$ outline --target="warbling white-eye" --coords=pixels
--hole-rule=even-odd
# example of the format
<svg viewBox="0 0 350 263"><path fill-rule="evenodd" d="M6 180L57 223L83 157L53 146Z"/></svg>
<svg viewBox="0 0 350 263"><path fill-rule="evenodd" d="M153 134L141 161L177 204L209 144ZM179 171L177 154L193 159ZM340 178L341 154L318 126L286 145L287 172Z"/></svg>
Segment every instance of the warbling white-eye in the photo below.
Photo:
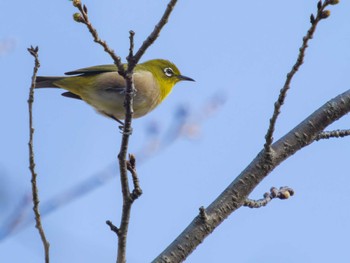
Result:
<svg viewBox="0 0 350 263"><path fill-rule="evenodd" d="M57 88L61 88L68 91L62 94L63 96L83 100L92 106L99 112L104 115L112 118L118 120L125 118L124 97L126 86L124 78L118 74L118 68L113 64L109 65L102 65L85 68L65 73L67 75L74 75L76 76L50 77L38 76L36 80L36 88L45 88L50 87ZM161 59L154 59L135 65L133 77L136 93L133 103L134 114L134 118L142 117L158 106L170 93L176 83L183 80L195 81L191 78L181 75L179 69L172 62Z"/></svg>

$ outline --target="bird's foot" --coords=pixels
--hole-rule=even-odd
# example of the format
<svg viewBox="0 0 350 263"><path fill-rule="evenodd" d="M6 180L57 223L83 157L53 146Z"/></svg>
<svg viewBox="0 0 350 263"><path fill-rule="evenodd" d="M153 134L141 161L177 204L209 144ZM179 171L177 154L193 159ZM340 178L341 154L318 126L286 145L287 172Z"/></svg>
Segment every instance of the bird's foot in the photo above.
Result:
<svg viewBox="0 0 350 263"><path fill-rule="evenodd" d="M110 115L105 113L103 113L107 116L116 121L120 124L122 125L118 126L119 129L122 134L127 135L131 135L133 130L131 126L128 130L125 130L125 126L124 122L123 122L117 118L112 115Z"/></svg>
<svg viewBox="0 0 350 263"><path fill-rule="evenodd" d="M120 132L124 135L130 135L128 136L132 135L133 130L131 126L128 130L125 130L125 126L123 125L124 126L119 126Z"/></svg>

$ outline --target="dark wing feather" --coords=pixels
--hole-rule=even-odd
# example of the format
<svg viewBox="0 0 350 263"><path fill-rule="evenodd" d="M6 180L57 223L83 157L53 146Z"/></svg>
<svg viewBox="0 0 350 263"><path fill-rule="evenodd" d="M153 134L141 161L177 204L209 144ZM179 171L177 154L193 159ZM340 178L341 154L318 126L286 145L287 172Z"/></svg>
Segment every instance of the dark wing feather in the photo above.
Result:
<svg viewBox="0 0 350 263"><path fill-rule="evenodd" d="M111 64L107 65L102 65L85 68L80 69L72 71L66 72L65 75L83 75L96 74L106 72L114 72L118 71L116 66L114 64Z"/></svg>
<svg viewBox="0 0 350 263"><path fill-rule="evenodd" d="M65 92L61 94L62 96L70 98L78 99L82 100L83 99L79 96L71 92Z"/></svg>

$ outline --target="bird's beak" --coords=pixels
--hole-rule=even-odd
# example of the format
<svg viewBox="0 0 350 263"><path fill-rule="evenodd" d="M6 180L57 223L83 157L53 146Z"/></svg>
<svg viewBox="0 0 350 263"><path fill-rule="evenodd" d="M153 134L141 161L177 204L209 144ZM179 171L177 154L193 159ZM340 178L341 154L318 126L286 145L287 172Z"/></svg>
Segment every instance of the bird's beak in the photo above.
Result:
<svg viewBox="0 0 350 263"><path fill-rule="evenodd" d="M177 76L179 80L190 81L195 81L195 80L189 77L181 75L179 75Z"/></svg>

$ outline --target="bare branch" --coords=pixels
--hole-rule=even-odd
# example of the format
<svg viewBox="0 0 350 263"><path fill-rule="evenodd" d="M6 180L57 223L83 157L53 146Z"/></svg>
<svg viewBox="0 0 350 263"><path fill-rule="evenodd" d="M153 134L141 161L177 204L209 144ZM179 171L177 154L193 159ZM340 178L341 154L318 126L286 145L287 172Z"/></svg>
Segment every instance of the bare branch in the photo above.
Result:
<svg viewBox="0 0 350 263"><path fill-rule="evenodd" d="M340 130L328 131L324 131L318 134L316 138L314 139L317 141L323 139L336 138L349 136L350 135L350 131L349 129L347 130Z"/></svg>
<svg viewBox="0 0 350 263"><path fill-rule="evenodd" d="M134 53L133 55L134 49L134 40L135 32L131 30L129 32L129 41L130 39L129 46L129 55L127 56L127 60L128 62L133 59Z"/></svg>
<svg viewBox="0 0 350 263"><path fill-rule="evenodd" d="M135 89L132 75L133 73L133 68L129 69L130 65L129 63L127 72L125 76L125 80L127 85L124 104L125 110L125 120L124 124L120 149L118 156L119 164L120 176L123 199L123 205L121 222L119 228L120 232L118 242L118 251L117 262L122 263L126 262L126 243L129 223L130 217L131 208L133 201L129 188L128 176L127 171L127 162L126 157L128 149L129 139L132 132L132 126L131 128L133 113L133 103L134 91Z"/></svg>
<svg viewBox="0 0 350 263"><path fill-rule="evenodd" d="M164 13L160 20L151 33L143 43L142 45L137 52L134 57L134 62L138 64L138 62L145 52L154 42L158 37L160 32L164 26L168 21L168 19L175 6L177 2L177 0L170 0Z"/></svg>
<svg viewBox="0 0 350 263"><path fill-rule="evenodd" d="M133 71L136 65L149 46L156 40L161 30L166 23L171 12L177 1L175 0L171 0L166 9L161 19L153 31L143 43L142 45L134 56L134 32L130 30L130 43L129 54L127 57L127 67L125 68L121 62L120 57L115 55L114 51L108 47L107 43L100 39L96 31L90 22L87 13L88 11L86 6L81 4L81 0L73 0L73 4L81 12L74 14L74 18L77 22L81 22L87 26L95 41L101 45L107 53L109 53L118 68L119 74L124 77L126 84L126 88L124 104L125 112L125 120L124 122L120 150L118 155L120 175L122 189L123 201L122 218L118 231L114 231L110 221L109 225L114 232L118 233L118 253L117 262L123 263L126 262L126 241L132 203L142 194L137 175L135 165L131 165L131 161L127 161L126 159L128 148L129 138L132 133L132 127L131 127L133 115L133 100L135 92L136 92L133 80ZM127 174L128 168L131 172L135 189L130 194L129 184ZM135 164L135 158L133 157L133 163Z"/></svg>
<svg viewBox="0 0 350 263"><path fill-rule="evenodd" d="M224 220L234 211L244 204L247 197L260 182L276 167L299 150L312 143L321 131L323 131L326 127L346 114L350 111L350 89L342 94L329 101L317 110L292 130L276 142L270 145L275 155L270 166L265 166L265 149L262 149L258 155L234 181L207 207L206 212L208 219L204 222L199 214L190 224L153 262L181 262Z"/></svg>
<svg viewBox="0 0 350 263"><path fill-rule="evenodd" d="M110 55L118 69L119 74L124 77L126 84L126 89L124 102L125 112L125 119L124 124L122 127L122 137L120 151L118 155L121 185L123 200L123 206L120 227L118 228L112 224L109 220L106 222L110 227L113 232L117 233L118 237L118 249L117 262L122 263L126 262L126 244L131 208L133 202L129 188L129 184L127 174L127 170L126 157L128 148L129 138L132 132L132 126L131 128L133 113L133 100L135 89L133 81L133 71L136 63L129 63L134 60L132 56L133 54L134 42L133 40L134 32L130 31L130 45L127 70L123 65L119 56L116 55L112 49L108 46L106 42L100 39L96 30L90 22L87 14L88 10L86 6L81 4L81 0L73 0L73 4L81 12L74 14L74 19L78 22L85 24L88 28L95 42L101 45L108 54Z"/></svg>
<svg viewBox="0 0 350 263"><path fill-rule="evenodd" d="M270 188L270 193L268 192L265 193L263 198L258 200L254 200L247 198L244 202L243 206L246 206L250 208L259 208L265 206L273 199L277 198L283 200L287 199L292 196L294 195L294 190L288 187L280 187L280 189L278 189L274 187Z"/></svg>
<svg viewBox="0 0 350 263"><path fill-rule="evenodd" d="M123 205L122 218L119 230L120 232L118 246L118 253L117 262L122 263L126 262L126 243L130 214L131 206L134 200L141 195L142 191L138 184L136 173L132 173L135 188L132 194L130 193L127 175L127 162L126 158L127 154L129 138L132 132L131 126L133 114L133 100L135 89L133 79L133 71L136 65L148 47L155 41L158 36L160 31L166 23L169 16L176 1L171 0L162 18L154 30L139 49L135 56L132 56L134 52L133 50L134 46L134 32L130 30L130 43L129 54L127 58L128 64L124 77L126 82L126 89L124 106L125 108L125 119L121 145L119 154L118 155L123 198ZM134 168L131 170L135 170L135 166Z"/></svg>
<svg viewBox="0 0 350 263"><path fill-rule="evenodd" d="M110 48L104 40L101 40L96 29L93 26L90 21L87 12L88 14L88 10L85 4L83 6L80 0L73 0L73 5L81 12L79 13L74 13L73 17L76 22L82 23L86 25L93 38L95 42L99 44L103 47L105 52L106 52L110 55L118 69L119 74L123 76L125 75L125 69L121 61L120 57L115 54L114 50Z"/></svg>
<svg viewBox="0 0 350 263"><path fill-rule="evenodd" d="M131 173L133 182L134 188L131 195L133 201L137 199L142 194L142 190L140 186L139 181L136 170L136 160L134 155L130 154L129 155L129 159L127 162L127 168L130 173Z"/></svg>
<svg viewBox="0 0 350 263"><path fill-rule="evenodd" d="M117 235L118 236L120 235L120 231L118 227L116 227L109 219L108 221L107 219L106 224L110 227L111 231L115 232Z"/></svg>
<svg viewBox="0 0 350 263"><path fill-rule="evenodd" d="M310 17L311 26L307 33L303 38L302 46L299 48L299 52L297 60L291 70L287 75L287 77L283 87L280 92L278 99L274 105L274 111L270 121L269 127L267 132L265 136L266 141L264 147L266 152L270 153L271 148L270 148L273 141L273 135L277 119L280 113L281 108L284 103L288 91L290 87L290 84L294 76L300 67L303 63L305 55L305 52L308 46L308 42L312 39L318 24L321 20L327 18L330 14L329 10L324 10L328 5L337 4L331 0L327 0L323 3L319 0L317 7L317 14L315 18L313 14Z"/></svg>
<svg viewBox="0 0 350 263"><path fill-rule="evenodd" d="M34 100L34 91L37 73L40 66L38 55L38 47L33 47L31 46L28 50L30 54L34 57L35 63L33 71L32 80L30 88L28 101L29 117L29 144L28 142L29 150L29 167L31 174L32 193L33 203L33 210L35 215L36 227L37 228L43 244L45 256L45 262L49 263L50 259L49 255L49 251L50 245L47 239L42 225L39 206L40 199L39 198L37 183L37 174L35 170L34 146L33 145L34 134L33 121L33 116L32 111Z"/></svg>

